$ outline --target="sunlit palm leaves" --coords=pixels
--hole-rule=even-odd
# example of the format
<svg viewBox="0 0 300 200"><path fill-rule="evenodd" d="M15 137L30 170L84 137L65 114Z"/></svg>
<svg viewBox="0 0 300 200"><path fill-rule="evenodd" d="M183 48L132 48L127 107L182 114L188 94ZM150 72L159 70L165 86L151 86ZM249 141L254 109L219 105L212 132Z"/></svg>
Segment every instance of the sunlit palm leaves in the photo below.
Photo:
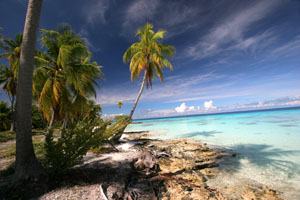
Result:
<svg viewBox="0 0 300 200"><path fill-rule="evenodd" d="M7 67L8 66L2 65L0 67L0 84L2 87L2 89L6 91L10 99L14 96L16 95L16 80L14 75L14 71Z"/></svg>
<svg viewBox="0 0 300 200"><path fill-rule="evenodd" d="M130 61L131 81L139 77L141 72L144 72L144 77L143 82L135 103L129 117L131 119L136 106L144 87L144 82L148 88L149 84L152 88L152 81L156 74L162 82L163 80L163 75L161 69L168 67L173 71L173 67L167 57L172 57L175 51L174 46L162 44L158 42L159 39L163 39L166 31L160 30L155 33L153 30L153 25L147 23L145 26L137 30L136 36L139 36L139 42L133 44L128 48L123 56L123 61L126 63Z"/></svg>
<svg viewBox="0 0 300 200"><path fill-rule="evenodd" d="M5 65L1 65L0 74L0 84L4 84L3 88L6 92L9 98L11 105L11 112L14 113L16 91L17 85L17 80L19 69L20 54L21 50L22 38L23 34L17 34L15 38L15 40L8 38L10 39L3 39L3 44L0 46L4 51L5 52L0 54L0 58L6 58L9 65L7 68ZM12 123L12 129L14 128Z"/></svg>
<svg viewBox="0 0 300 200"><path fill-rule="evenodd" d="M92 96L96 97L96 91L95 86L98 87L97 80L104 76L103 75L97 63L90 61L91 55L84 41L79 35L74 33L69 26L64 25L58 28L57 31L49 30L42 30L41 43L46 49L45 53L40 53L36 56L36 60L41 66L34 71L34 83L33 88L34 94L37 98L38 103L43 111L47 119L50 120L52 114L54 111L56 118L63 119L77 112L81 112L83 107L87 104L87 99Z"/></svg>
<svg viewBox="0 0 300 200"><path fill-rule="evenodd" d="M136 34L139 37L140 41L131 45L124 54L123 59L124 62L130 62L131 79L133 80L139 77L139 76L142 71L146 71L146 84L151 86L153 78L157 75L162 82L163 80L163 75L161 69L168 67L172 70L173 69L172 65L166 56L170 57L174 55L175 49L173 46L160 43L156 40L163 39L165 32L166 31L160 30L155 33L151 24L146 24L145 27L139 28Z"/></svg>
<svg viewBox="0 0 300 200"><path fill-rule="evenodd" d="M15 38L15 40L11 39L4 39L3 42L2 48L5 52L0 54L0 58L7 58L8 64L9 62L9 66L6 70L4 65L1 68L1 79L2 83L6 81L6 86L2 89L6 90L6 91L9 96L15 96L16 94L16 87L19 68L19 61L21 48L22 40L22 34L17 34ZM4 81L3 78L7 78Z"/></svg>

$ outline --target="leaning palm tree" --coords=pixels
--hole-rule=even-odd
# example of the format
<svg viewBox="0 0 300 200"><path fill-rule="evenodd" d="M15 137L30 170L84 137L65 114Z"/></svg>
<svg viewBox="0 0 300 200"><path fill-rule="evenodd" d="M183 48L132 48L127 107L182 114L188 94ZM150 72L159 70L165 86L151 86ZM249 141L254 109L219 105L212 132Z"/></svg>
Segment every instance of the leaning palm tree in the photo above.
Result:
<svg viewBox="0 0 300 200"><path fill-rule="evenodd" d="M55 118L64 121L64 126L66 126L67 119L72 117L77 112L78 114L87 103L89 96L96 96L96 91L94 86L99 87L97 81L103 75L100 69L96 62L90 62L91 55L84 41L79 34L75 34L68 25L61 25L57 31L51 30L42 30L41 45L46 48L45 53L39 53L36 57L37 62L39 62L40 67L35 70L34 75L34 84L33 82L34 95L37 99L38 104L49 122L49 127L51 127Z"/></svg>
<svg viewBox="0 0 300 200"><path fill-rule="evenodd" d="M147 89L150 85L152 88L152 81L156 74L162 82L163 80L163 75L161 70L168 66L172 71L173 69L171 62L165 57L170 57L174 55L175 49L172 45L166 45L158 42L159 39L163 39L164 35L166 31L160 30L155 33L153 30L153 25L147 23L144 27L137 30L136 36L139 36L140 41L133 44L128 48L123 56L123 61L126 63L130 61L131 80L137 79L142 71L144 72L144 75L141 87L133 107L130 113L129 118L131 120L136 107L143 90L146 82Z"/></svg>
<svg viewBox="0 0 300 200"><path fill-rule="evenodd" d="M6 57L9 64L9 67L5 67L4 65L1 66L0 79L0 84L2 83L4 84L3 88L6 92L9 98L11 105L12 121L10 130L13 131L14 129L15 116L14 112L15 106L15 98L16 94L17 80L19 68L20 55L23 35L21 34L17 34L15 38L15 40L11 39L5 39L3 40L3 44L1 47L4 51L5 52L0 54L0 58L5 57Z"/></svg>
<svg viewBox="0 0 300 200"><path fill-rule="evenodd" d="M16 123L17 127L16 132L16 156L14 180L15 183L20 183L20 180L41 180L41 177L45 174L35 155L32 140L32 80L34 61L35 48L38 32L40 16L42 4L42 0L29 0L25 22L20 57L20 63L18 76L16 113Z"/></svg>

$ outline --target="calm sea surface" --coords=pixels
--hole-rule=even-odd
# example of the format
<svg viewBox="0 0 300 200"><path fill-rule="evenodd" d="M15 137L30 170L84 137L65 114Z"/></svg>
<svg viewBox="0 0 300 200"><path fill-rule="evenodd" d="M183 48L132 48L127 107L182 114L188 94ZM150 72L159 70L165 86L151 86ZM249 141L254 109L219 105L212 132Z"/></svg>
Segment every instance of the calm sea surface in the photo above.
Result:
<svg viewBox="0 0 300 200"><path fill-rule="evenodd" d="M250 179L251 181L269 185L275 189L283 192L283 196L288 199L300 199L300 109L290 109L288 110L278 110L238 113L207 115L186 117L168 118L141 120L134 120L139 124L132 124L126 128L126 131L148 131L154 133L156 138L165 139L191 138L196 139L218 149L226 149L227 151L239 153L235 159L223 164L224 170L230 174L230 178L235 179Z"/></svg>

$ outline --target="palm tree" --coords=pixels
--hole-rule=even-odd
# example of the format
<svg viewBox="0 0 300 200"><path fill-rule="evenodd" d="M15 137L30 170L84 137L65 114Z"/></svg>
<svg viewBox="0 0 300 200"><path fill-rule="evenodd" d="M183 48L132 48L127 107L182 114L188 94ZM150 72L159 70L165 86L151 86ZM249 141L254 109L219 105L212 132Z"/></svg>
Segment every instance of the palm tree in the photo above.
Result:
<svg viewBox="0 0 300 200"><path fill-rule="evenodd" d="M17 34L15 38L15 40L11 39L5 39L3 40L4 44L0 47L4 49L5 53L0 54L0 58L5 57L6 57L9 64L9 67L2 65L0 71L1 69L0 76L0 84L2 83L4 84L3 88L6 92L9 98L11 105L12 121L10 130L13 131L14 129L15 116L14 112L15 106L15 100L17 84L17 80L19 68L20 55L23 35L21 34Z"/></svg>
<svg viewBox="0 0 300 200"><path fill-rule="evenodd" d="M175 49L172 45L166 45L158 42L158 39L163 39L164 35L166 31L160 30L155 33L153 30L153 25L147 23L144 27L137 30L136 36L139 36L140 41L133 44L128 48L123 56L123 61L126 63L130 61L131 80L138 78L141 72L144 71L144 76L140 90L137 97L134 105L130 113L129 118L131 120L136 107L143 90L146 82L147 89L150 85L152 88L152 81L156 74L162 82L163 80L163 75L161 69L168 67L173 70L172 64L170 62L166 57L170 57L174 55Z"/></svg>
<svg viewBox="0 0 300 200"><path fill-rule="evenodd" d="M18 78L17 91L16 114L16 123L17 127L16 136L16 161L14 179L14 183L20 183L21 180L32 180L36 179L41 180L41 178L44 174L43 168L38 161L35 155L33 146L32 141L32 79L34 62L35 46L37 38L40 16L42 5L42 0L29 0L27 12L25 22L23 35L23 39L20 56L20 62Z"/></svg>
<svg viewBox="0 0 300 200"><path fill-rule="evenodd" d="M11 121L10 131L13 131L14 129L14 116L15 104L16 86L16 76L15 78L14 73L11 69L4 65L1 65L0 68L0 84L4 84L3 85L2 89L6 91L8 97L11 105L10 110L12 120Z"/></svg>
<svg viewBox="0 0 300 200"><path fill-rule="evenodd" d="M103 74L96 62L91 62L91 55L84 41L79 34L75 34L68 25L61 25L57 31L49 30L42 30L41 45L46 48L45 54L40 52L36 57L36 59L41 66L35 70L33 88L34 94L37 98L38 104L42 110L46 118L49 122L49 127L51 127L55 119L64 120L64 126L66 126L66 122L75 112L80 112L87 102L87 98L93 95L96 97L96 91L94 86L99 87L99 86L96 80L100 79Z"/></svg>
<svg viewBox="0 0 300 200"><path fill-rule="evenodd" d="M120 110L123 105L123 102L121 101L119 101L117 105Z"/></svg>

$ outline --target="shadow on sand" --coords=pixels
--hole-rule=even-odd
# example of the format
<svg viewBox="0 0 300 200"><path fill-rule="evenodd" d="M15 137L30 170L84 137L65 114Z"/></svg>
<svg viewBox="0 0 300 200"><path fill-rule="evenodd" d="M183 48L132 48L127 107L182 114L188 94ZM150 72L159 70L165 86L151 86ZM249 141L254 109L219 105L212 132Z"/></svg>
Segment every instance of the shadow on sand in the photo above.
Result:
<svg viewBox="0 0 300 200"><path fill-rule="evenodd" d="M283 150L279 148L275 148L270 145L260 144L240 144L229 147L231 148L225 150L229 152L234 156L223 157L225 158L220 161L220 169L230 172L234 172L239 170L242 166L242 160L247 160L248 163L257 166L257 167L274 169L286 173L289 178L297 174L300 175L300 170L299 165L294 162L283 160L282 157L286 157L296 155L296 154L300 155L300 150Z"/></svg>
<svg viewBox="0 0 300 200"><path fill-rule="evenodd" d="M114 161L109 158L101 158L101 156L96 159L79 166L73 168L62 174L57 174L49 175L49 179L46 184L47 184L47 189L44 191L40 190L35 192L26 190L27 191L20 191L16 192L10 188L0 188L0 196L4 199L22 199L39 198L48 193L52 191L56 191L62 189L69 189L75 192L79 186L89 186L98 185L97 188L101 184L104 193L108 195L108 187L113 186L121 190L119 192L127 191L131 194L132 190L136 190L135 186L139 187L146 188L150 185L161 185L157 180L151 181L146 178L145 179L143 174L137 172L132 166L132 160L124 159L121 161ZM60 198L65 198L63 197L57 197ZM74 188L72 187L77 186Z"/></svg>
<svg viewBox="0 0 300 200"><path fill-rule="evenodd" d="M223 132L212 130L214 131L207 131L197 132L193 132L185 134L182 135L181 138L190 138L194 137L199 136L211 137L215 135L216 134L221 133Z"/></svg>

